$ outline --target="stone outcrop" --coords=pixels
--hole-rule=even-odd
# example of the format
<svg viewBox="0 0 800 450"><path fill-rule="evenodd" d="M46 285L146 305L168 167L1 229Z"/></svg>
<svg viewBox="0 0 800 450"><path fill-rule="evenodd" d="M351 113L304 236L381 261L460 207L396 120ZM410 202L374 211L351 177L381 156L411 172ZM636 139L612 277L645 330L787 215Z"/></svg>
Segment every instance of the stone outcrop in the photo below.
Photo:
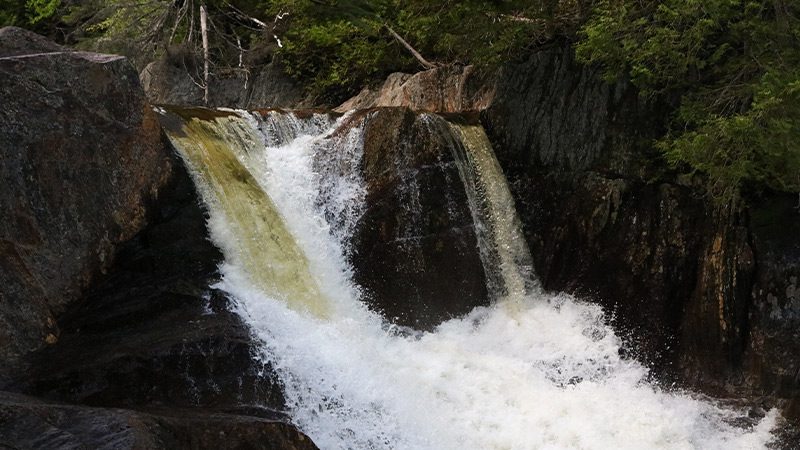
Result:
<svg viewBox="0 0 800 450"><path fill-rule="evenodd" d="M386 108L368 112L364 133L364 175L367 187L367 209L359 221L353 242L355 279L366 291L367 301L395 323L421 329L430 329L445 319L467 313L476 306L487 303L486 282L466 195L451 148L450 135L430 120L405 108Z"/></svg>
<svg viewBox="0 0 800 450"><path fill-rule="evenodd" d="M778 195L760 200L749 212L747 239L752 252L753 263L746 279L752 282L749 292L742 292L743 301L749 299L745 320L730 324L743 336L744 345L741 364L748 376L747 383L759 392L767 387L777 396L791 400L787 413L800 424L800 329L800 209L797 204L797 195Z"/></svg>
<svg viewBox="0 0 800 450"><path fill-rule="evenodd" d="M211 286L218 280L217 268L223 256L208 238L204 215L190 178L174 155L175 172L148 214L149 225L132 239L118 247L115 262L86 292L80 304L69 309L58 321L62 332L58 341L27 358L26 375L10 386L27 394L58 401L108 407L143 408L201 408L230 411L254 409L279 418L284 407L280 387L274 384L268 367L255 364L249 329L229 307L230 300Z"/></svg>
<svg viewBox="0 0 800 450"><path fill-rule="evenodd" d="M457 112L485 109L491 102L495 93L490 77L478 71L472 66L447 66L413 74L397 73L390 75L378 89L365 88L357 95L336 108L336 111L344 112L355 109L389 106L405 106L418 111Z"/></svg>
<svg viewBox="0 0 800 450"><path fill-rule="evenodd" d="M142 93L136 72L123 57L69 51L21 29L5 28L0 31L0 146L0 175L4 184L0 194L0 208L5 214L0 226L0 351L0 378L12 368L21 354L58 341L59 331L56 319L68 303L76 299L96 274L106 269L112 261L114 246L132 237L145 223L146 203L164 183L171 169L160 135L159 126Z"/></svg>
<svg viewBox="0 0 800 450"><path fill-rule="evenodd" d="M278 61L258 61L247 65L253 68L232 68L226 72L213 75L209 82L209 97L207 106L214 106L249 109L264 108L285 108L298 107L305 104L303 92L285 72ZM203 89L197 83L202 80L201 63L184 52L175 51L147 65L141 72L141 78L146 95L152 104L161 104L185 106L194 106L205 105Z"/></svg>
<svg viewBox="0 0 800 450"><path fill-rule="evenodd" d="M90 448L230 448L297 449L316 448L308 438L288 424L281 390L270 375L270 368L255 364L249 331L237 314L230 312L227 298L209 286L218 279L217 266L222 256L209 240L204 219L192 181L175 158L176 171L149 214L149 225L131 240L121 245L114 264L87 292L80 305L69 309L59 322L62 332L58 342L28 357L25 373L4 388L21 394L0 392L0 434L5 442L24 448L67 448L78 443Z"/></svg>

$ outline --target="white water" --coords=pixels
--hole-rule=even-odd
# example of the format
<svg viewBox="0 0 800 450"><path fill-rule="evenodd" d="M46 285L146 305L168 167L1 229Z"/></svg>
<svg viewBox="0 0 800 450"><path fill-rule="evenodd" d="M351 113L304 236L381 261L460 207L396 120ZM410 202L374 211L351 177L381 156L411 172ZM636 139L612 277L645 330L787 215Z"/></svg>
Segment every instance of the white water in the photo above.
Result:
<svg viewBox="0 0 800 450"><path fill-rule="evenodd" d="M411 337L395 332L361 305L345 257L347 240L361 211L364 193L357 170L360 156L361 125L351 127L344 133L330 134L339 125L326 123L296 132L265 136L263 154L241 158L278 208L284 222L307 259L309 270L316 284L334 306L335 312L326 320L289 307L285 300L268 296L252 282L248 270L233 258L224 263L222 287L238 300L238 309L264 344L262 357L273 365L284 384L292 419L323 449L393 448L398 449L731 449L764 448L778 415L772 411L756 425L744 430L728 424L746 414L680 393L667 393L645 382L647 370L636 362L619 358L620 339L604 323L602 309L567 296L548 296L534 291L473 312L466 317L446 322L434 332ZM211 236L222 249L231 248L235 236L224 210L209 204ZM252 127L270 132L261 119L240 113ZM272 117L282 122L296 119Z"/></svg>

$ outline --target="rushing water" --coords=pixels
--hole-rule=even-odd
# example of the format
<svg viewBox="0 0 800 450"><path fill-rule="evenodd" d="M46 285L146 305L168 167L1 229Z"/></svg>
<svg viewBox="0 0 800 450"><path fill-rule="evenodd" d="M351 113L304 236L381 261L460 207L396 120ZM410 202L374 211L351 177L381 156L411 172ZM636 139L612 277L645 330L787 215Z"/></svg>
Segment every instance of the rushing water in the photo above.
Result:
<svg viewBox="0 0 800 450"><path fill-rule="evenodd" d="M208 208L211 237L225 254L220 286L238 300L238 310L263 344L261 357L274 367L284 385L292 420L323 449L565 449L740 449L765 447L778 415L773 411L751 426L736 426L747 413L684 393L667 392L647 382L647 369L636 361L619 357L621 341L606 324L601 308L564 295L543 294L532 275L530 260L502 173L481 127L448 124L435 115L427 117L431 125L448 131L476 224L484 265L495 272L495 303L440 325L434 332L418 334L400 333L362 305L348 265L348 243L364 205L365 189L360 170L363 125L371 116L332 118L320 114L301 119L291 113L230 112L213 117L180 119L180 127L169 127L169 136L185 160Z"/></svg>

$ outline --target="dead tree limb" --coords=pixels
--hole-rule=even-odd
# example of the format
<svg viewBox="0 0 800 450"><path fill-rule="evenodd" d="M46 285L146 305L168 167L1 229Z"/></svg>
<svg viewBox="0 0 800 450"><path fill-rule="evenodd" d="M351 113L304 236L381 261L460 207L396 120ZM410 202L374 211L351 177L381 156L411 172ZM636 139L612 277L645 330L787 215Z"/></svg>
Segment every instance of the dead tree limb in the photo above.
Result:
<svg viewBox="0 0 800 450"><path fill-rule="evenodd" d="M203 75L204 81L204 103L208 105L209 77L209 51L207 27L207 12L205 4L200 4L200 22L202 42L203 49L204 69Z"/></svg>
<svg viewBox="0 0 800 450"><path fill-rule="evenodd" d="M428 61L415 49L406 41L398 34L387 24L384 25L391 35L413 55L421 65L427 69L432 69L438 67L438 65Z"/></svg>

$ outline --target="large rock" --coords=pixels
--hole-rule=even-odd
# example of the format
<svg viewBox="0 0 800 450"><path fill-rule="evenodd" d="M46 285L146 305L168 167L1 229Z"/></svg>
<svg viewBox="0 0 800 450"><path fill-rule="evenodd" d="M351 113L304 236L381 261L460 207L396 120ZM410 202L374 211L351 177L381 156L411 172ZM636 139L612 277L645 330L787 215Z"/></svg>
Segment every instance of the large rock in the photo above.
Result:
<svg viewBox="0 0 800 450"><path fill-rule="evenodd" d="M626 123L624 118L615 116L625 95L625 83L607 84L600 79L600 69L581 65L575 61L573 51L569 44L555 43L531 54L526 60L504 67L498 75L493 101L484 112L482 122L493 139L498 156L506 160L533 166L546 167L552 171L587 169L598 163L601 158L607 163L625 156L624 148L617 144L611 156L609 141L632 130L622 130L614 126ZM624 170L631 171L629 161L623 161ZM629 107L637 105L629 101L625 106Z"/></svg>
<svg viewBox="0 0 800 450"><path fill-rule="evenodd" d="M305 104L303 92L285 72L278 61L259 61L248 68L235 68L225 73L218 73L212 76L209 83L209 95L207 106L253 109L260 108L292 108ZM197 84L201 79L200 63L191 54L174 50L163 57L147 65L140 73L145 92L151 103L186 106L206 105L203 89Z"/></svg>
<svg viewBox="0 0 800 450"><path fill-rule="evenodd" d="M221 413L212 413L193 410L156 410L144 412L113 408L91 408L44 401L20 395L0 392L0 438L4 447L19 449L105 449L109 450L194 449L204 448L216 449L312 450L317 448L308 438L286 423L258 417Z"/></svg>
<svg viewBox="0 0 800 450"><path fill-rule="evenodd" d="M649 185L638 180L603 175L595 172L559 176L542 172L511 172L512 189L540 279L548 290L571 292L603 304L615 319L617 329L628 341L638 358L664 368L668 367L676 351L675 338L681 322L683 309L693 289L704 220L704 203L692 196L692 190L684 186L667 183Z"/></svg>
<svg viewBox="0 0 800 450"><path fill-rule="evenodd" d="M487 303L486 280L476 241L475 230L466 195L452 151L451 135L440 118L423 117L406 108L382 108L368 113L364 133L364 174L367 187L367 209L359 221L353 242L355 253L353 260L356 281L365 288L368 302L393 322L421 329L430 329L445 319L467 313L476 306Z"/></svg>
<svg viewBox="0 0 800 450"><path fill-rule="evenodd" d="M121 57L68 51L20 29L2 29L0 35L12 56L0 57L0 148L3 152L0 168L5 184L0 190L0 205L9 216L0 225L0 390L0 435L0 443L17 448L254 448L298 449L315 448L311 441L287 422L281 391L267 366L254 360L255 347L248 328L229 308L229 299L212 287L222 255L210 242L194 187L179 159L162 143L160 130L132 67Z"/></svg>
<svg viewBox="0 0 800 450"><path fill-rule="evenodd" d="M340 112L377 107L392 107L403 106L419 111L448 112L458 112L484 109L490 105L494 95L494 88L491 77L478 71L472 66L446 66L412 74L398 73L391 74L378 89L365 88L357 95L336 108Z"/></svg>
<svg viewBox="0 0 800 450"><path fill-rule="evenodd" d="M709 199L699 178L678 175L668 170L651 141L663 133L673 105L644 103L625 79L609 84L602 79L598 68L577 64L570 43L556 41L536 50L521 61L510 64L489 77L452 68L439 68L412 75L392 74L379 90L365 90L338 109L371 106L400 106L444 112L477 109L509 181L539 275L546 289L572 292L606 306L632 354L652 365L662 377L718 395L761 397L791 401L786 413L800 418L800 405L796 400L800 386L800 336L798 332L800 271L797 195L765 194L746 203L719 206Z"/></svg>
<svg viewBox="0 0 800 450"><path fill-rule="evenodd" d="M115 245L132 237L145 223L146 203L162 186L171 170L170 163L161 140L159 126L143 95L135 70L123 57L67 51L29 32L14 28L5 28L0 31L0 112L0 176L4 184L0 192L0 209L5 213L0 225L0 361L0 380L16 365L20 355L58 340L59 334L56 318L69 302L76 299L96 274L106 269L112 260Z"/></svg>
<svg viewBox="0 0 800 450"><path fill-rule="evenodd" d="M746 318L732 325L739 328L738 332L744 333L744 353L742 357L742 364L748 376L748 384L758 390L768 389L780 397L791 399L792 403L788 412L796 422L800 423L800 343L800 208L797 195L777 195L762 199L749 212L748 240L751 247L754 265L751 269L752 286L750 293L743 293L745 302L749 299Z"/></svg>

